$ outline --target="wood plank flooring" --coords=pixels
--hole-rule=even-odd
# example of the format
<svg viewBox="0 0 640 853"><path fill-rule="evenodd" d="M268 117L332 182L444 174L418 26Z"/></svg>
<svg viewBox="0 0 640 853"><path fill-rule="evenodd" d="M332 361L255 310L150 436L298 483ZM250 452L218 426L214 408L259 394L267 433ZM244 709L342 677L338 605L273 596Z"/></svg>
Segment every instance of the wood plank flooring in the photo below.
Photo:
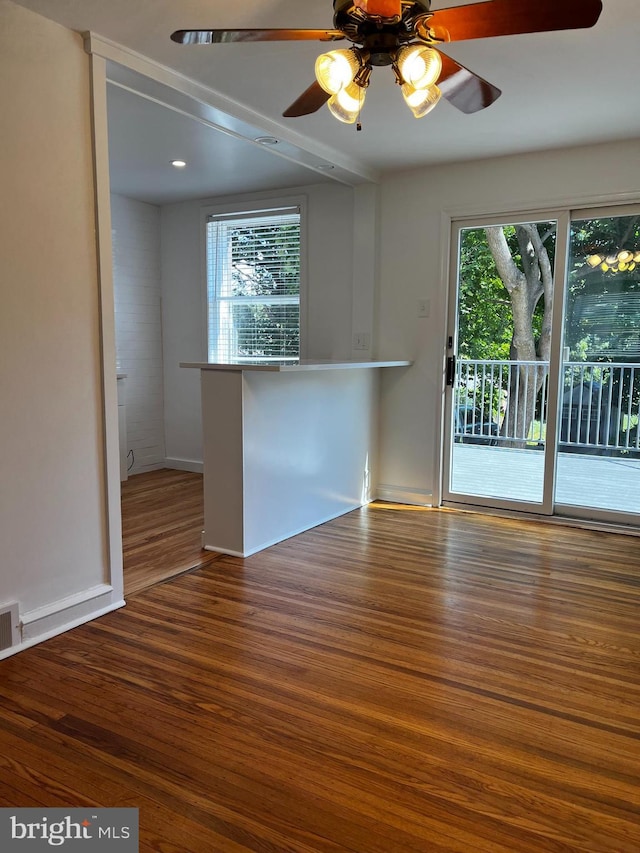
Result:
<svg viewBox="0 0 640 853"><path fill-rule="evenodd" d="M193 568L205 565L219 557L214 554L201 549L201 534L204 522L203 511L203 478L201 474L163 469L131 476L121 486L122 523L125 597L129 596L154 584Z"/></svg>
<svg viewBox="0 0 640 853"><path fill-rule="evenodd" d="M140 811L142 853L170 853L317 853L636 853L640 848L640 538L449 511L414 511L372 505L242 560L228 557L137 594L125 608L0 663L0 805L138 806Z"/></svg>

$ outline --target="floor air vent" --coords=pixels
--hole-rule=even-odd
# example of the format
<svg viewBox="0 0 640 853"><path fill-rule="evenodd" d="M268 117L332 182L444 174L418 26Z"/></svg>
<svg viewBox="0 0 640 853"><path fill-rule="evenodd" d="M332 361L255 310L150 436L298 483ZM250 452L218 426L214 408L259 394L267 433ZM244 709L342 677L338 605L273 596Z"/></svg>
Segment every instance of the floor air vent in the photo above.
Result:
<svg viewBox="0 0 640 853"><path fill-rule="evenodd" d="M0 608L0 652L15 645L19 642L19 612L18 603L6 606Z"/></svg>

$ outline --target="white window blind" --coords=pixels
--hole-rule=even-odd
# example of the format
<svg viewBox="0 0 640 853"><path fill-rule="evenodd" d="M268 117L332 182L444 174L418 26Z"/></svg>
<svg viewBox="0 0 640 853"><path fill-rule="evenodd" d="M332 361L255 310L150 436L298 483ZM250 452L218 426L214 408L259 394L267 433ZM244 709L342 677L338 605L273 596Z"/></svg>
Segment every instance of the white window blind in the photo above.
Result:
<svg viewBox="0 0 640 853"><path fill-rule="evenodd" d="M208 318L208 353L210 361L229 361L285 359L298 359L300 349L300 208L282 209L208 217L206 227Z"/></svg>

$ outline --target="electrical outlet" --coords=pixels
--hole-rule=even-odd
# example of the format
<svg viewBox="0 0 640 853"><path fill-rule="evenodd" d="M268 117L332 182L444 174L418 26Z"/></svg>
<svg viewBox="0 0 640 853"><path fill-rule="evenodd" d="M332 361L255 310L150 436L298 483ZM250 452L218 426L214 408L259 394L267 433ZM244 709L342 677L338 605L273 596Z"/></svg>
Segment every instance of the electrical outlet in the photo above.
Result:
<svg viewBox="0 0 640 853"><path fill-rule="evenodd" d="M423 318L428 318L430 315L430 299L427 298L423 299L418 299L418 317Z"/></svg>
<svg viewBox="0 0 640 853"><path fill-rule="evenodd" d="M370 337L368 333L354 333L353 338L353 350L368 350L370 346Z"/></svg>

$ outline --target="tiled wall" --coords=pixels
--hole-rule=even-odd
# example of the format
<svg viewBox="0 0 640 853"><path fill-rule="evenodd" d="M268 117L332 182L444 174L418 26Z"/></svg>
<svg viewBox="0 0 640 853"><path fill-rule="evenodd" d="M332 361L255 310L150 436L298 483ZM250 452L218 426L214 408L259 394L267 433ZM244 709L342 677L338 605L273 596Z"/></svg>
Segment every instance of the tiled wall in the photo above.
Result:
<svg viewBox="0 0 640 853"><path fill-rule="evenodd" d="M129 455L129 475L163 467L165 455L164 428L163 373L160 270L160 208L115 194L111 196L116 342L118 372L126 373L126 399L127 449L134 452Z"/></svg>

